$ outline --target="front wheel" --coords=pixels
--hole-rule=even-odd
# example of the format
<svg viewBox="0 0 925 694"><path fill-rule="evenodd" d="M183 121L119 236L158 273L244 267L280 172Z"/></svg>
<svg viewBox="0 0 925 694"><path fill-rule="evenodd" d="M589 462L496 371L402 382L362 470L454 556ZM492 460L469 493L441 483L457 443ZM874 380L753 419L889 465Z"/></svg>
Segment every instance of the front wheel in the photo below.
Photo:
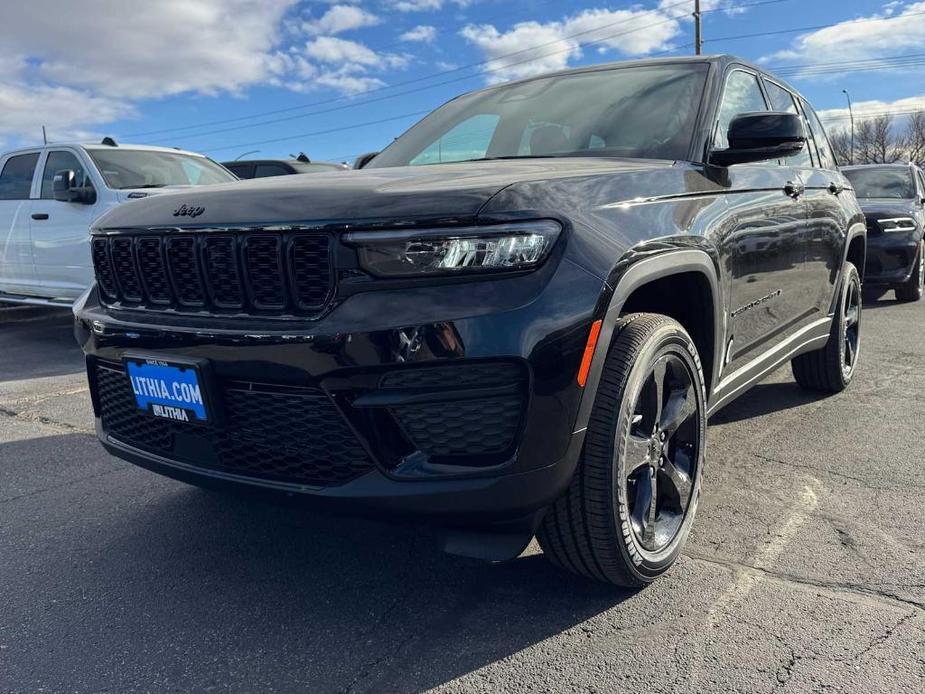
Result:
<svg viewBox="0 0 925 694"><path fill-rule="evenodd" d="M808 390L835 393L844 390L850 382L856 369L860 350L860 327L862 307L860 278L857 270L853 264L846 262L843 269L839 298L828 341L824 347L795 357L791 362L792 372L798 384Z"/></svg>
<svg viewBox="0 0 925 694"><path fill-rule="evenodd" d="M673 319L659 314L634 314L623 319L607 355L590 418L581 461L567 492L547 511L537 537L547 557L560 567L597 580L627 587L641 587L662 574L676 561L691 527L699 496L704 456L706 421L705 393L702 370L696 347L685 329Z"/></svg>
<svg viewBox="0 0 925 694"><path fill-rule="evenodd" d="M906 302L910 302L919 301L923 295L923 287L925 287L925 263L923 263L923 250L925 250L925 240L919 242L915 264L908 280L903 284L896 287L895 290L896 297L899 301Z"/></svg>

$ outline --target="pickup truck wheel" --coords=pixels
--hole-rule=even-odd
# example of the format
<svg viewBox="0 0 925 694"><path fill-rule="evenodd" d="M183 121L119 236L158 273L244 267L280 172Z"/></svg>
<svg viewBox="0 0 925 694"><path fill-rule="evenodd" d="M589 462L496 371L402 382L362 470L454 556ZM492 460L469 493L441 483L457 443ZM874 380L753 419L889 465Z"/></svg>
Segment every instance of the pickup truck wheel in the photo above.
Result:
<svg viewBox="0 0 925 694"><path fill-rule="evenodd" d="M669 317L656 314L633 314L622 320L606 358L587 431L582 459L566 493L547 511L537 537L546 555L552 562L575 573L620 586L639 587L653 581L675 562L687 537L696 510L702 476L706 423L705 388L699 356L693 341L681 325Z"/></svg>
<svg viewBox="0 0 925 694"><path fill-rule="evenodd" d="M823 348L798 356L791 361L792 372L798 384L809 390L834 393L844 390L850 382L856 369L860 347L860 325L862 308L860 279L857 270L853 264L845 263L837 311L833 320L829 340Z"/></svg>
<svg viewBox="0 0 925 694"><path fill-rule="evenodd" d="M925 285L925 264L923 264L923 248L925 248L925 241L920 241L914 267L908 280L903 284L896 287L895 290L896 297L899 301L908 302L919 301L923 295L923 285Z"/></svg>

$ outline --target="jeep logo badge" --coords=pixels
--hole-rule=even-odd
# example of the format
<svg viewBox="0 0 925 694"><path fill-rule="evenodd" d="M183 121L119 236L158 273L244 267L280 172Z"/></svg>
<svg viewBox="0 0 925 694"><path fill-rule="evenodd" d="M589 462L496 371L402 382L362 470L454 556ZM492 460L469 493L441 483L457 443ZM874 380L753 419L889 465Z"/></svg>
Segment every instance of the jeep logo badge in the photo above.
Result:
<svg viewBox="0 0 925 694"><path fill-rule="evenodd" d="M188 206L184 203L173 212L173 216L187 216L191 218L199 217L204 211L204 207L198 206Z"/></svg>

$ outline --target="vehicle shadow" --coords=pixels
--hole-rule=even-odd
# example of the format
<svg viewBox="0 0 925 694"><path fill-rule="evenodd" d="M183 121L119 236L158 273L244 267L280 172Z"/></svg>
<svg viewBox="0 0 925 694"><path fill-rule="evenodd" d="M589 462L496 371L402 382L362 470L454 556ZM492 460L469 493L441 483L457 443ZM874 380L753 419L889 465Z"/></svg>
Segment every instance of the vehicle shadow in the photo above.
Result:
<svg viewBox="0 0 925 694"><path fill-rule="evenodd" d="M802 388L794 381L779 383L761 383L754 386L744 394L712 416L709 424L727 424L763 416L772 413L805 405L825 398L823 394L810 392Z"/></svg>
<svg viewBox="0 0 925 694"><path fill-rule="evenodd" d="M491 564L449 556L437 550L434 533L412 527L310 513L299 508L269 504L186 486L127 465L93 480L94 492L78 492L81 507L47 520L49 536L38 543L47 548L65 540L66 549L35 551L19 545L24 554L0 571L14 585L20 585L36 611L53 602L55 639L44 640L29 665L41 671L42 662L119 674L125 664L137 681L158 682L174 673L177 688L197 691L205 681L236 690L390 692L420 691L443 684L584 623L634 594L583 580L555 568L536 553L507 563ZM38 450L87 449L87 436L69 435L0 445L0 460L17 460ZM105 684L119 691L121 673ZM22 566L28 567L28 576L11 576ZM66 539L57 530L62 524L71 528ZM9 618L32 620L31 612ZM21 532L35 537L35 526ZM24 515L42 514L38 506ZM9 533L9 517L0 516Z"/></svg>
<svg viewBox="0 0 925 694"><path fill-rule="evenodd" d="M69 309L32 307L0 307L0 382L63 375L81 372L85 368L82 353L75 340L73 332L73 317Z"/></svg>

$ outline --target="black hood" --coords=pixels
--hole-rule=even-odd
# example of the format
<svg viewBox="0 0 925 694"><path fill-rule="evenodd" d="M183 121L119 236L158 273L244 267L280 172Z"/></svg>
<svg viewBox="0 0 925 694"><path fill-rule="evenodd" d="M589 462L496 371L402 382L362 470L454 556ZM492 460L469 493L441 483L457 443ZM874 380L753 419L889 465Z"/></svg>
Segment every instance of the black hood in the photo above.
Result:
<svg viewBox="0 0 925 694"><path fill-rule="evenodd" d="M915 200L908 199L859 199L858 201L866 217L871 220L894 217L902 215L911 216L916 212Z"/></svg>
<svg viewBox="0 0 925 694"><path fill-rule="evenodd" d="M672 162L587 157L512 160L373 169L266 178L191 189L139 200L114 208L97 221L95 228L218 226L299 223L333 227L431 222L464 223L473 221L484 204L501 190L515 183L610 173L633 172L671 167Z"/></svg>

